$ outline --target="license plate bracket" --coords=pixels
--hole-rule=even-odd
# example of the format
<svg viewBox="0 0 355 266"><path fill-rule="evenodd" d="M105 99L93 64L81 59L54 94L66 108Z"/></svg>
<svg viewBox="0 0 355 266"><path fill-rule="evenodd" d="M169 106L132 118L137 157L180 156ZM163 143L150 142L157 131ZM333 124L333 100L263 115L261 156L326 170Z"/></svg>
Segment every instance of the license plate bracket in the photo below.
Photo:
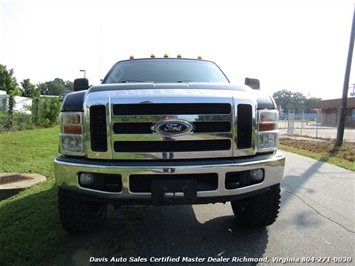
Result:
<svg viewBox="0 0 355 266"><path fill-rule="evenodd" d="M156 205L167 204L179 204L177 203L186 204L191 204L196 201L197 195L197 180L155 180L151 182L152 203Z"/></svg>

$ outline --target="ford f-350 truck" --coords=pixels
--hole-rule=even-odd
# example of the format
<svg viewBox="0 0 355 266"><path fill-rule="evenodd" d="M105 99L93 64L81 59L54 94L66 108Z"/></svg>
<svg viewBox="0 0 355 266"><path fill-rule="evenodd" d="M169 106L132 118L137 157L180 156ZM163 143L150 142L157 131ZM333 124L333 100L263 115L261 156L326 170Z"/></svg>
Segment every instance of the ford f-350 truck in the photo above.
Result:
<svg viewBox="0 0 355 266"><path fill-rule="evenodd" d="M278 149L279 136L277 106L272 98L261 91L259 80L246 78L244 85L233 85L214 62L200 59L168 58L156 58L152 54L151 58L123 60L115 64L100 85L89 86L87 78L74 80L74 92L67 94L63 101L60 116L60 156L55 159L55 175L58 188L58 203L60 218L63 228L70 233L87 233L96 229L104 222L108 203L116 207L127 206L223 203L230 202L238 224L253 227L264 227L272 224L277 217L280 206L280 183L284 171L285 157Z"/></svg>

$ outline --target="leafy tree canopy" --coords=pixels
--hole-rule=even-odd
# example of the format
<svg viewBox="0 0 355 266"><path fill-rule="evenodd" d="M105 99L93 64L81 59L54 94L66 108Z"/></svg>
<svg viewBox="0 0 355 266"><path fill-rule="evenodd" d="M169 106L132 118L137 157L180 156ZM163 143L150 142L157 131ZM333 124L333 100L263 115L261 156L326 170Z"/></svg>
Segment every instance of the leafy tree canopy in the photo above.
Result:
<svg viewBox="0 0 355 266"><path fill-rule="evenodd" d="M9 95L21 95L21 94L25 97L34 97L34 94L38 94L37 90L42 95L53 95L62 96L69 92L71 92L73 87L73 82L69 81L65 81L59 78L55 78L53 81L49 81L42 83L37 84L39 85L33 85L30 81L30 79L26 79L22 81L19 88L15 77L13 77L13 73L14 73L13 69L8 70L6 66L0 64L0 90L4 90Z"/></svg>
<svg viewBox="0 0 355 266"><path fill-rule="evenodd" d="M296 113L300 113L303 111L309 113L315 112L316 111L312 109L315 103L320 101L321 99L322 98L318 98L312 97L308 99L302 93L298 92L295 93L287 90L282 90L274 93L273 96L277 105L282 107L281 108L286 114L289 110L294 109Z"/></svg>
<svg viewBox="0 0 355 266"><path fill-rule="evenodd" d="M32 97L33 94L36 89L36 86L31 83L30 80L31 79L26 79L21 82L21 87L20 89L22 93L22 96L27 97Z"/></svg>
<svg viewBox="0 0 355 266"><path fill-rule="evenodd" d="M72 91L73 86L73 82L69 81L63 81L62 79L58 78L57 78L52 81L49 81L44 83L40 83L38 86L42 95L57 95L62 96L67 93L71 91Z"/></svg>
<svg viewBox="0 0 355 266"><path fill-rule="evenodd" d="M14 95L19 94L17 86L17 82L15 77L13 77L13 69L7 70L6 66L0 64L0 90L4 90L9 95Z"/></svg>

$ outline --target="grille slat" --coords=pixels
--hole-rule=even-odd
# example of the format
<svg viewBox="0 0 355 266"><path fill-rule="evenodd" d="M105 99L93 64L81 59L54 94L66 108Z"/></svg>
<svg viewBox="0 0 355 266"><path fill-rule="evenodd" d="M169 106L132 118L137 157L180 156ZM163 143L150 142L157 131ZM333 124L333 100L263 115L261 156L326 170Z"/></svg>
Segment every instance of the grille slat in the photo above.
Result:
<svg viewBox="0 0 355 266"><path fill-rule="evenodd" d="M135 123L115 123L113 126L113 132L116 134L152 134L151 126L155 123L147 122L137 122ZM231 122L226 122L196 122L192 123L194 127L193 133L223 133L231 131Z"/></svg>
<svg viewBox="0 0 355 266"><path fill-rule="evenodd" d="M243 104L239 104L237 108L238 115L237 122L237 148L240 149L246 149L251 148L252 144L252 125L253 121L252 112L252 106L250 105Z"/></svg>
<svg viewBox="0 0 355 266"><path fill-rule="evenodd" d="M231 122L214 122L208 121L210 122L197 122L193 123L195 127L194 133L223 133L230 132L231 130Z"/></svg>
<svg viewBox="0 0 355 266"><path fill-rule="evenodd" d="M223 104L215 103L192 103L184 104L180 103L178 104L171 103L167 104L117 104L113 106L113 115L194 115L198 114L202 115L207 114L231 114L231 105L222 103Z"/></svg>
<svg viewBox="0 0 355 266"><path fill-rule="evenodd" d="M118 141L114 142L114 148L115 152L189 152L206 151L229 150L231 147L231 140L200 140L178 141Z"/></svg>
<svg viewBox="0 0 355 266"><path fill-rule="evenodd" d="M90 109L90 116L91 138L91 147L92 151L102 152L106 152L107 150L107 129L106 122L106 107L102 105L97 105L99 106L91 106Z"/></svg>
<svg viewBox="0 0 355 266"><path fill-rule="evenodd" d="M115 123L113 126L113 130L114 134L152 134L152 130L151 129L152 123L148 122L143 122L141 123L138 122L134 123Z"/></svg>

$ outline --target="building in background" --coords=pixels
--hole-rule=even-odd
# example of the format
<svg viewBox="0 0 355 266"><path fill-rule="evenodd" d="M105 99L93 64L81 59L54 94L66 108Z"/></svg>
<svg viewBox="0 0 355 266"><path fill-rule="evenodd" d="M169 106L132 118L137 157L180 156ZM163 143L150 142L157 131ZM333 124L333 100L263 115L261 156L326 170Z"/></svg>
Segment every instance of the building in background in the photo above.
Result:
<svg viewBox="0 0 355 266"><path fill-rule="evenodd" d="M338 125L338 123L340 115L340 110L342 99L332 99L328 100L323 100L319 102L314 105L314 109L316 109L320 110L321 116L321 120L320 122L322 126L330 126L334 127ZM347 110L346 114L345 127L348 127L355 128L355 97L351 97L347 99Z"/></svg>
<svg viewBox="0 0 355 266"><path fill-rule="evenodd" d="M27 97L17 96L14 97L15 102L14 107L14 111L18 111L17 112L30 114L31 113L32 99ZM0 90L0 111L7 111L8 107L8 96L5 91Z"/></svg>

